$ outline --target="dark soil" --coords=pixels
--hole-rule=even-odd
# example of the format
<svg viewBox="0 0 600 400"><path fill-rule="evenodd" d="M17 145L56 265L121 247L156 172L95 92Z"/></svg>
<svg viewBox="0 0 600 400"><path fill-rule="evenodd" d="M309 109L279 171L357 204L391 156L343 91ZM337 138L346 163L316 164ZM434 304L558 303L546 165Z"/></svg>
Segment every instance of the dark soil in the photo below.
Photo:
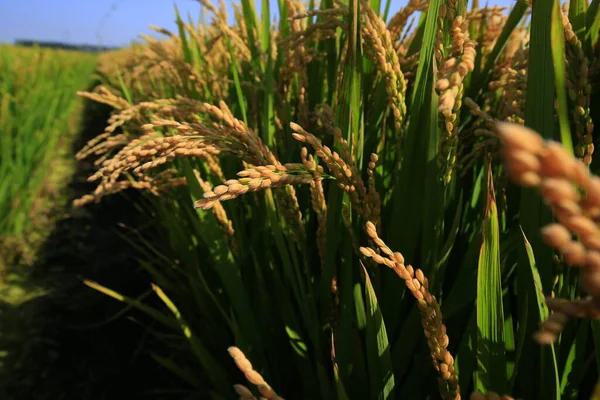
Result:
<svg viewBox="0 0 600 400"><path fill-rule="evenodd" d="M81 209L66 210L65 216L59 219L40 252L26 285L42 289L47 293L16 306L0 302L0 352L5 351L6 355L0 358L0 399L7 400L109 399L182 398L182 394L168 395L158 389L176 387L177 383L170 381L171 374L158 366L149 355L148 348L151 339L143 325L151 322L130 310L123 316L109 320L126 305L97 292L81 283L82 278L89 279L134 298L150 289L149 277L137 266L134 251L120 235L129 235L132 229L148 228L148 218L134 206L135 192L106 198L99 204L94 204ZM109 108L89 101L85 107L81 135L74 145L73 154L88 140L102 131L109 114ZM81 162L67 188L69 201L93 190L94 185L85 182L92 166L90 162Z"/></svg>

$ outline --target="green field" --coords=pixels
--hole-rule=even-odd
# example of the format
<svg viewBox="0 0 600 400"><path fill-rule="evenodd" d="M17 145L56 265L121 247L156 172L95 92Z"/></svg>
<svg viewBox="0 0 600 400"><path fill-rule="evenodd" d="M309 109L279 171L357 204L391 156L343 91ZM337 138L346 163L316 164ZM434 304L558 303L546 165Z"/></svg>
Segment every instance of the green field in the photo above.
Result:
<svg viewBox="0 0 600 400"><path fill-rule="evenodd" d="M401 399L591 399L600 373L600 272L600 191L594 122L600 117L597 97L600 72L600 1L575 0L566 5L551 0L517 1L510 10L458 0L412 0L400 11L379 0L311 3L290 0L277 2L280 17L274 23L266 0L257 14L255 3L242 0L231 21L224 6L201 1L205 18L201 22L175 14L178 32L155 27L165 40L147 38L144 45L93 56L1 48L2 70L12 65L14 73L2 81L0 184L11 188L0 192L0 235L29 247L7 259L11 271L26 267L21 260L46 260L33 267L35 277L58 276L70 281L58 291L77 290L79 301L59 301L114 328L99 337L99 348L139 354L135 373L117 353L110 358L131 387L125 394L102 390L103 396L178 398ZM38 208L63 209L67 239L54 235L50 246L63 249L60 259L39 256L45 239L25 240L50 225L38 222ZM98 353L86 353L77 359L86 365L82 384L88 398L112 376L96 365ZM59 201L44 207L50 176L58 183L74 178L81 184L68 192L72 208ZM27 392L36 399L62 390L58 383L37 390L29 380ZM103 107L104 117L72 127L94 105ZM30 74L16 73L18 63L44 66ZM36 294L35 289L9 283L22 298ZM55 276L44 268L60 264L69 265ZM65 143L73 143L78 154L60 153ZM44 79L62 64L60 80ZM52 173L76 159L78 168ZM41 370L23 368L20 376L35 376ZM46 63L32 63L29 57L48 57Z"/></svg>
<svg viewBox="0 0 600 400"><path fill-rule="evenodd" d="M65 151L69 152L77 133L81 103L74 92L87 88L91 83L91 77L96 65L96 57L85 53L8 46L3 44L0 48L0 68L2 75L0 82L0 229L0 244L2 251L0 258L0 275L4 275L6 267L21 260L30 261L35 251L30 248L43 241L43 233L48 227L47 219L51 219L52 201L59 201L61 185L57 180L68 178L70 160L66 162Z"/></svg>

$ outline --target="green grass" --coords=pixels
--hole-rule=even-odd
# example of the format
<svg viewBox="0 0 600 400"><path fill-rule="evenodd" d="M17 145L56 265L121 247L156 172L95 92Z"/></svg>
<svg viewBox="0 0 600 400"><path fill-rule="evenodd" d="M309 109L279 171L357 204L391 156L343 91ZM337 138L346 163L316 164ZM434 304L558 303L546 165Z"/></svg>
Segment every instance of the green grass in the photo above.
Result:
<svg viewBox="0 0 600 400"><path fill-rule="evenodd" d="M35 252L34 247L43 242L44 235L40 233L51 229L51 223L45 221L52 219L50 211L53 207L52 202L60 199L61 188L65 181L56 182L64 177L66 169L73 168L73 161L65 161L78 129L78 117L81 104L74 92L86 88L89 83L96 64L96 57L86 53L30 48L24 48L2 45L0 49L0 68L3 72L0 81L0 249L0 273L20 260L30 264Z"/></svg>

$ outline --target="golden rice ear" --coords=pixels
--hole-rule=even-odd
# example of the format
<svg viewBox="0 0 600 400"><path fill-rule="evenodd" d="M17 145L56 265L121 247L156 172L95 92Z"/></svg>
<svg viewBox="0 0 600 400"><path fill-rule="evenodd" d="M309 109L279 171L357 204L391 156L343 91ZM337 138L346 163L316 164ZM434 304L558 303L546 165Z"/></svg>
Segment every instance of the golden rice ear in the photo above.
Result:
<svg viewBox="0 0 600 400"><path fill-rule="evenodd" d="M577 160L571 155L567 151L559 142L549 141L543 150L540 154L540 158L542 165L542 174L549 177L559 177L568 179L572 181L577 178L576 166Z"/></svg>
<svg viewBox="0 0 600 400"><path fill-rule="evenodd" d="M249 398L253 399L255 398L250 390L246 387L240 384L235 384L234 387L234 391L242 398Z"/></svg>
<svg viewBox="0 0 600 400"><path fill-rule="evenodd" d="M600 253L596 251L588 251L585 264L581 272L581 282L580 284L585 291L590 295L594 297L600 296Z"/></svg>
<svg viewBox="0 0 600 400"><path fill-rule="evenodd" d="M509 177L518 183L523 186L530 187L538 186L541 182L541 178L538 172L540 171L541 165L538 158L531 153L519 149L515 150L504 149L506 164L506 170Z"/></svg>
<svg viewBox="0 0 600 400"><path fill-rule="evenodd" d="M393 252L377 234L376 226L369 220L365 225L365 230L372 241L377 245L378 249L385 257L380 255L374 249L367 247L359 247L362 255L372 259L375 263L389 267L400 277L404 280L406 286L417 301L417 305L420 311L425 334L435 369L439 372L439 380L440 392L444 398L460 399L460 388L454 364L454 358L447 349L449 340L437 299L429 290L429 282L424 273L419 268L415 271L413 267L404 265L404 257L399 252Z"/></svg>
<svg viewBox="0 0 600 400"><path fill-rule="evenodd" d="M506 171L513 180L525 186L528 182L523 178L526 174L535 174L539 179L538 184L541 195L552 210L558 221L541 229L542 237L547 244L560 251L566 264L572 266L582 266L580 285L591 297L583 300L572 300L546 299L547 307L554 312L543 324L535 336L537 342L543 344L554 343L567 322L567 317L592 318L600 315L598 300L600 296L600 228L595 219L600 213L600 179L591 175L583 163L570 154L559 142L546 141L531 129L511 123L497 123L496 128L499 137L504 145L503 154L506 161ZM574 234L578 240L571 239Z"/></svg>
<svg viewBox="0 0 600 400"><path fill-rule="evenodd" d="M546 243L550 246L557 248L562 248L566 245L571 242L571 233L561 224L555 223L544 227L541 231L542 237Z"/></svg>
<svg viewBox="0 0 600 400"><path fill-rule="evenodd" d="M239 369L245 376L248 381L256 386L264 399L271 400L283 400L268 384L264 379L261 374L254 370L252 365L243 352L238 347L232 346L227 349ZM242 385L235 385L234 388L237 394L244 399L255 399L247 388Z"/></svg>

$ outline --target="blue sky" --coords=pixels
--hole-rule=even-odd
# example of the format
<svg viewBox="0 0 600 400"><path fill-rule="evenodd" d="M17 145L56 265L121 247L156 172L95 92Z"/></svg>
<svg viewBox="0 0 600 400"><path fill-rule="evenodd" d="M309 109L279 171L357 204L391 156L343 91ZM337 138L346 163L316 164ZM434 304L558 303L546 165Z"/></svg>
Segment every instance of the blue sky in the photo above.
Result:
<svg viewBox="0 0 600 400"><path fill-rule="evenodd" d="M141 33L150 34L149 25L156 25L171 30L175 29L173 4L177 5L183 15L191 14L196 21L201 6L194 0L0 0L0 42L12 42L16 39L59 41L70 43L115 46L126 45ZM391 12L406 4L407 0L392 0ZM490 0L490 4L511 5L515 0ZM271 0L271 8L276 8L277 1ZM229 5L232 0L226 0ZM480 0L480 4L486 2Z"/></svg>

